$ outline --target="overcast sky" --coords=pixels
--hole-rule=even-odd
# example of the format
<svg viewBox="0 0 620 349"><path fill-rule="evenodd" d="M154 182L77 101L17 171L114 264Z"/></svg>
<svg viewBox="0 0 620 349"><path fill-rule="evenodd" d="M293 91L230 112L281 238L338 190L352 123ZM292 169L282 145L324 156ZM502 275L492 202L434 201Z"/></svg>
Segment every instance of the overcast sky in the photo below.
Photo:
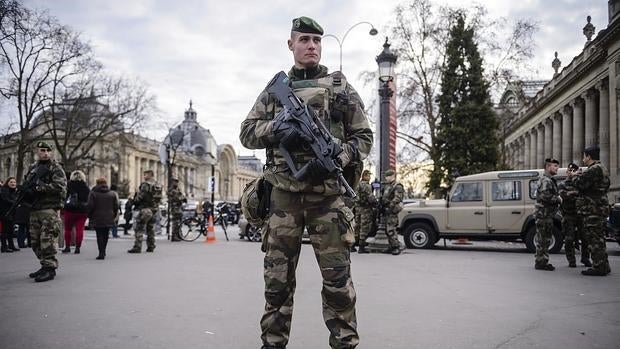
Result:
<svg viewBox="0 0 620 349"><path fill-rule="evenodd" d="M360 21L370 21L381 32L375 37L368 35L369 26L361 25L352 30L343 45L343 72L365 98L375 93L372 86L364 87L357 79L361 71L376 70L375 56L381 51L386 27L393 17L393 8L403 1L389 0L319 0L307 1L273 0L252 1L176 0L25 0L26 6L46 8L63 23L72 27L94 46L96 55L109 71L138 77L147 82L156 96L164 119L170 124L180 122L191 98L200 123L211 130L217 143L231 143L240 154L249 155L253 152L242 148L238 140L239 126L263 87L277 71L290 69L292 56L286 45L292 18L305 15L316 19L328 33L341 37L350 26ZM589 14L597 31L607 26L607 0L528 0L510 1L488 0L478 2L488 8L490 16L503 16L509 19L528 18L538 23L540 28L536 36L535 71L525 78L549 79L553 72L551 65L554 51L558 51L563 66L580 53L586 40L581 31ZM338 45L331 37L323 40L323 63L332 71L338 69ZM162 137L166 132L161 120L146 126L145 133L152 137ZM442 4L462 5L468 1L435 1Z"/></svg>

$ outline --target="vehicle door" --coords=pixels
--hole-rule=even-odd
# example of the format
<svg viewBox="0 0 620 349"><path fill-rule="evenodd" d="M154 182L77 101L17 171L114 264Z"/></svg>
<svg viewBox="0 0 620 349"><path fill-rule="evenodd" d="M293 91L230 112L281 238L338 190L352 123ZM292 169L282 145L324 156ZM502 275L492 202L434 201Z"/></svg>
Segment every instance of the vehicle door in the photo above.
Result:
<svg viewBox="0 0 620 349"><path fill-rule="evenodd" d="M482 181L465 181L456 183L450 195L450 199L448 211L448 221L447 230L450 232L465 232L478 233L487 232L487 215L484 200L484 189Z"/></svg>
<svg viewBox="0 0 620 349"><path fill-rule="evenodd" d="M512 233L521 231L524 218L526 216L524 199L523 194L522 179L507 179L505 180L489 181L490 188L487 199L489 208L488 212L489 222L488 227L491 232L500 233Z"/></svg>

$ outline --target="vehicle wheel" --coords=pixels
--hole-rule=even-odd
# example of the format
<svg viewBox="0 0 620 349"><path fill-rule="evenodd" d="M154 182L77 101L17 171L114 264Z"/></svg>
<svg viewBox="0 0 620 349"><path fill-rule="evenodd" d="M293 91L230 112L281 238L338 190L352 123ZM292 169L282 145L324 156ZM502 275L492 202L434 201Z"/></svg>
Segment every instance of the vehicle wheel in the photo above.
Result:
<svg viewBox="0 0 620 349"><path fill-rule="evenodd" d="M559 253L563 245L564 240L560 230L555 225L553 228L553 232L549 246L549 253ZM528 252L532 253L536 253L536 246L535 237L537 233L536 226L532 225L528 230L526 234L525 243Z"/></svg>
<svg viewBox="0 0 620 349"><path fill-rule="evenodd" d="M438 240L436 239L437 234L432 227L425 223L415 223L408 225L403 234L405 243L408 248L422 248L427 249L433 247Z"/></svg>
<svg viewBox="0 0 620 349"><path fill-rule="evenodd" d="M201 230L201 223L198 219L194 217L195 218L189 218L184 221L182 226L180 236L182 240L191 242L197 239L202 235Z"/></svg>
<svg viewBox="0 0 620 349"><path fill-rule="evenodd" d="M262 238L261 233L261 228L252 226L253 225L248 224L246 228L246 235L249 241L254 242L261 242Z"/></svg>

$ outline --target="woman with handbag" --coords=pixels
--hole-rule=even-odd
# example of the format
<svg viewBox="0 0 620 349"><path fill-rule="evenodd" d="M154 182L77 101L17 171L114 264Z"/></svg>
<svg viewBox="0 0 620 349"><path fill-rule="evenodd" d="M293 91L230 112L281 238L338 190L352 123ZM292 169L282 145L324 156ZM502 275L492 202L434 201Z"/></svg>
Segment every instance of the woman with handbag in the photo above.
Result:
<svg viewBox="0 0 620 349"><path fill-rule="evenodd" d="M65 202L64 213L64 226L65 248L61 251L64 253L70 253L70 249L72 238L72 229L75 228L75 254L79 254L84 234L84 227L87 217L87 203L90 191L89 187L86 183L86 177L82 171L77 170L72 172L67 187L67 198Z"/></svg>

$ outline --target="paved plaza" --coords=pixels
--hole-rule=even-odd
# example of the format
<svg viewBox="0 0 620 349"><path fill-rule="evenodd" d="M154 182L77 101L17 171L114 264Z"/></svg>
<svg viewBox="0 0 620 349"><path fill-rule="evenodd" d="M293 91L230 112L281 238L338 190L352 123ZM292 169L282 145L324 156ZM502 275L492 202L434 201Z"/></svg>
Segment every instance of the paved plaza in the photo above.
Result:
<svg viewBox="0 0 620 349"><path fill-rule="evenodd" d="M259 322L263 306L262 255L259 244L238 239L236 226L229 231L229 243L219 231L216 244L206 244L201 241L172 243L159 236L155 253L126 254L133 241L129 238L110 239L106 261L94 260L97 255L93 232L88 232L80 254L59 254L60 268L55 280L37 285L26 275L39 267L30 249L0 256L0 348L164 348L259 349ZM551 255L551 262L559 268L555 272L534 271L532 257L521 244L491 243L442 247L434 250L408 250L403 256L352 254L352 272L358 296L357 311L361 343L358 348L371 349L399 348L616 348L620 340L620 249L617 243L608 243L612 273L607 277L584 277L579 272L584 268L568 269L564 255ZM298 270L293 327L288 349L328 348L328 333L321 316L320 275L310 244L304 244Z"/></svg>

